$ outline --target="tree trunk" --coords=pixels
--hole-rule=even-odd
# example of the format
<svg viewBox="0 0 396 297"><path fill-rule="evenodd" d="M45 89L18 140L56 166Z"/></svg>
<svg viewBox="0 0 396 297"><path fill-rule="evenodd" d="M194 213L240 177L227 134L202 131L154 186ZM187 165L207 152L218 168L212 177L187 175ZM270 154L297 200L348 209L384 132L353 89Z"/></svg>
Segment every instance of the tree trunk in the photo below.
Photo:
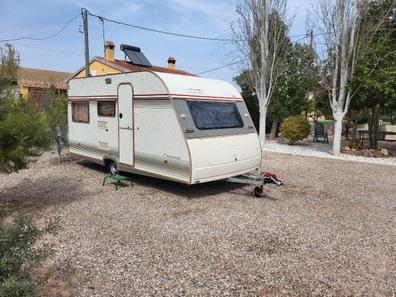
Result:
<svg viewBox="0 0 396 297"><path fill-rule="evenodd" d="M267 106L264 105L266 104L261 104L260 109L259 129L259 137L262 149L264 148L266 131L266 120Z"/></svg>
<svg viewBox="0 0 396 297"><path fill-rule="evenodd" d="M373 114L371 109L369 109L368 116L368 138L369 148L372 148L373 146Z"/></svg>
<svg viewBox="0 0 396 297"><path fill-rule="evenodd" d="M337 116L339 117L334 117L335 121L333 137L333 154L335 155L339 155L341 151L341 145L342 127L342 123L343 117L341 116Z"/></svg>
<svg viewBox="0 0 396 297"><path fill-rule="evenodd" d="M346 120L344 135L346 140L349 140L350 138L350 129L352 125L351 122L351 118L350 114L348 114Z"/></svg>
<svg viewBox="0 0 396 297"><path fill-rule="evenodd" d="M58 150L58 165L62 164L61 163L61 149L58 148L57 152Z"/></svg>
<svg viewBox="0 0 396 297"><path fill-rule="evenodd" d="M378 149L378 138L379 120L379 109L377 105L374 109L373 118L373 149Z"/></svg>
<svg viewBox="0 0 396 297"><path fill-rule="evenodd" d="M353 121L352 138L353 142L354 141L358 139L357 132L357 118L355 117Z"/></svg>
<svg viewBox="0 0 396 297"><path fill-rule="evenodd" d="M270 135L269 139L274 140L276 137L277 135L278 125L279 127L280 117L276 115L273 118L273 119Z"/></svg>
<svg viewBox="0 0 396 297"><path fill-rule="evenodd" d="M59 138L56 142L57 151L58 155L58 165L60 165L61 161L62 146L61 145L59 141Z"/></svg>
<svg viewBox="0 0 396 297"><path fill-rule="evenodd" d="M379 109L377 106L369 110L368 124L369 144L369 148L372 149L378 149L378 138L379 118Z"/></svg>

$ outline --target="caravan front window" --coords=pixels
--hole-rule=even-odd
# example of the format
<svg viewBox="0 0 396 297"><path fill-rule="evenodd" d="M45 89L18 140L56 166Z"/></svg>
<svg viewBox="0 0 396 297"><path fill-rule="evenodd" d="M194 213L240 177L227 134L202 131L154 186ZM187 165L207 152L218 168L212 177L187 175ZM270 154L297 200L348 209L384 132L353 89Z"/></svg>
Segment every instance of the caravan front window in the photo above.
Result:
<svg viewBox="0 0 396 297"><path fill-rule="evenodd" d="M219 129L234 128L240 128L244 126L244 124L239 112L237 105L233 102L219 102L197 101L188 101L187 103L192 117L195 125L199 130Z"/></svg>

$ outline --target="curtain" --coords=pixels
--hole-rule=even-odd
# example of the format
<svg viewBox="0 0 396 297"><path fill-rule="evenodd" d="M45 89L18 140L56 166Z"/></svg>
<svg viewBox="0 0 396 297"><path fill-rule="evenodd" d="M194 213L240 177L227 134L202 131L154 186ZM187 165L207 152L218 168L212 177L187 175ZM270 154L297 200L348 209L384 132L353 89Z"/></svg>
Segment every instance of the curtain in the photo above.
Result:
<svg viewBox="0 0 396 297"><path fill-rule="evenodd" d="M89 122L89 102L73 102L72 105L72 115L73 121L78 122L90 123Z"/></svg>

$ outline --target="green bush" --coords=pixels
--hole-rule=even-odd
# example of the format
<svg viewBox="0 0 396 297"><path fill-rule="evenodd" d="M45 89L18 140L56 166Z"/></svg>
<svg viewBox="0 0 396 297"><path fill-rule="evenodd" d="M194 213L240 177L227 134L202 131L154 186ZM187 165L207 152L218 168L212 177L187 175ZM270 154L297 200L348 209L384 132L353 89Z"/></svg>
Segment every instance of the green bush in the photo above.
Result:
<svg viewBox="0 0 396 297"><path fill-rule="evenodd" d="M19 217L14 222L5 225L0 221L0 296L5 297L22 297L35 295L35 283L31 280L29 272L33 266L41 261L48 254L49 250L48 246L40 247L35 247L35 243L43 234L56 232L56 225L50 224L46 229L40 229L33 224L30 219Z"/></svg>
<svg viewBox="0 0 396 297"><path fill-rule="evenodd" d="M16 100L9 91L4 92L8 94L4 97L0 96L0 171L7 172L17 171L26 167L30 160L29 157L38 155L42 149L48 148L50 141L46 120L44 115L37 110L32 100Z"/></svg>
<svg viewBox="0 0 396 297"><path fill-rule="evenodd" d="M68 135L67 112L67 101L64 95L58 93L53 85L50 89L48 92L48 97L45 109L46 119L50 133L51 139L55 145L58 153L58 163L62 162L61 161L61 157L62 151L68 144Z"/></svg>
<svg viewBox="0 0 396 297"><path fill-rule="evenodd" d="M289 140L289 144L293 144L297 141L302 140L308 136L310 132L310 125L308 120L302 116L290 116L285 119L282 123L280 129L281 132L283 137L287 138Z"/></svg>
<svg viewBox="0 0 396 297"><path fill-rule="evenodd" d="M0 48L0 172L14 172L19 170L25 168L30 161L32 156L37 156L42 150L49 147L50 141L48 129L45 117L36 107L33 100L21 100L16 96L15 89L15 83L17 79L19 55L10 44L5 44L5 46Z"/></svg>

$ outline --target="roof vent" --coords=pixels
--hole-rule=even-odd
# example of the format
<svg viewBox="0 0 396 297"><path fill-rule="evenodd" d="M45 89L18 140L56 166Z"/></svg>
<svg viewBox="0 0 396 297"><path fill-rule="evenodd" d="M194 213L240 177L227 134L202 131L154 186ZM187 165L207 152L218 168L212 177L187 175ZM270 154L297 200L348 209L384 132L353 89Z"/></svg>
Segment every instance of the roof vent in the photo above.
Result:
<svg viewBox="0 0 396 297"><path fill-rule="evenodd" d="M122 44L121 43L120 48L130 60L132 63L136 65L149 67L152 66L151 64L145 56L141 51L142 50L138 47L132 46L130 45Z"/></svg>

